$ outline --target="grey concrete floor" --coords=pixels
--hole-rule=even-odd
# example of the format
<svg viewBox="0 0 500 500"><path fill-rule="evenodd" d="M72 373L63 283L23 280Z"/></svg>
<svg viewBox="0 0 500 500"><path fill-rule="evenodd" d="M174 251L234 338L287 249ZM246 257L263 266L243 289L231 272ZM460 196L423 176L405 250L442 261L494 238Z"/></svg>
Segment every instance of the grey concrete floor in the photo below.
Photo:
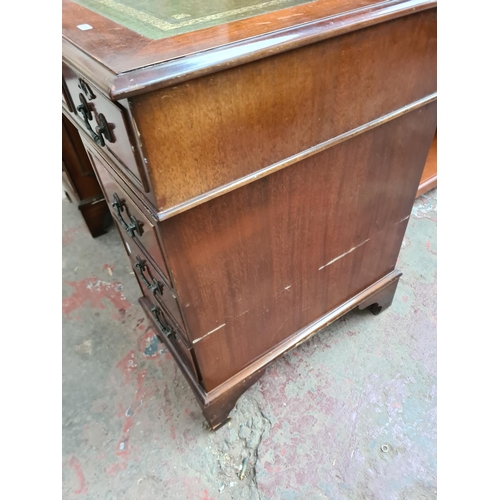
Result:
<svg viewBox="0 0 500 500"><path fill-rule="evenodd" d="M263 378L238 401L230 423L216 432L208 431L196 401L169 353L158 345L137 301L140 291L116 230L92 240L76 207L63 200L63 499L286 499L333 499L420 500L436 498L436 247L437 193L435 189L415 202L397 266L403 273L392 307L377 316L355 310L269 366ZM243 458L248 457L248 466L243 480L237 477Z"/></svg>

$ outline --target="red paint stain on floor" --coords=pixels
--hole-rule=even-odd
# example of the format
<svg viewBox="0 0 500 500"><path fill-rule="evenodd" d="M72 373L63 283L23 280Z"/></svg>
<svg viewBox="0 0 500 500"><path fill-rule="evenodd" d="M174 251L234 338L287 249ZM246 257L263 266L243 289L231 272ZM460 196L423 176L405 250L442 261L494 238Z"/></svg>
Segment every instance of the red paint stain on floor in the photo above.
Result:
<svg viewBox="0 0 500 500"><path fill-rule="evenodd" d="M115 476L118 472L126 469L126 464L122 462L112 464L110 467L107 468L106 473L111 476Z"/></svg>
<svg viewBox="0 0 500 500"><path fill-rule="evenodd" d="M164 398L165 404L164 409L166 417L166 421L171 423L170 426L170 433L172 441L175 441L176 437L176 433L175 426L173 422L171 408L171 401L169 395L169 389L167 385L166 384L164 391Z"/></svg>
<svg viewBox="0 0 500 500"><path fill-rule="evenodd" d="M77 233L82 229L82 225L78 225L78 226L70 228L67 229L62 232L62 246L66 246L72 243L75 235Z"/></svg>
<svg viewBox="0 0 500 500"><path fill-rule="evenodd" d="M73 282L66 281L65 283L75 289L70 296L63 299L62 304L63 314L67 316L74 311L81 307L103 309L106 307L105 299L109 300L116 310L124 309L125 311L131 307L131 304L122 293L122 284L116 281L111 283L102 281L94 276Z"/></svg>
<svg viewBox="0 0 500 500"><path fill-rule="evenodd" d="M123 377L122 381L122 385L130 383L132 374L135 370L137 368L137 364L135 360L135 350L130 350L122 359L116 366L119 370Z"/></svg>
<svg viewBox="0 0 500 500"><path fill-rule="evenodd" d="M120 439L117 446L116 455L124 459L124 464L127 461L131 451L130 438L129 433L134 423L134 419L146 398L146 389L144 386L145 379L147 374L147 370L140 370L137 374L137 380L136 378L137 387L133 401L123 415L125 419Z"/></svg>
<svg viewBox="0 0 500 500"><path fill-rule="evenodd" d="M79 494L86 493L88 489L86 482L80 462L76 456L72 456L69 461L69 465L74 471L77 477L78 483L78 487L74 491L75 494Z"/></svg>
<svg viewBox="0 0 500 500"><path fill-rule="evenodd" d="M114 319L123 323L125 322L126 311L124 308L120 308L116 313L112 313L111 316Z"/></svg>

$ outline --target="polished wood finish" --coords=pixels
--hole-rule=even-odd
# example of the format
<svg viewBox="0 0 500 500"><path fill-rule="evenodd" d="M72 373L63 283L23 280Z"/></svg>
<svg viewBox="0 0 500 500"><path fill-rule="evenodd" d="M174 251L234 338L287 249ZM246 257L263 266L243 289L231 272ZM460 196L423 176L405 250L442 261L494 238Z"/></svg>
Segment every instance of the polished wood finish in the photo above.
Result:
<svg viewBox="0 0 500 500"><path fill-rule="evenodd" d="M212 429L216 429L228 421L230 412L241 395L264 375L266 367L274 360L306 341L321 329L327 326L355 308L365 309L371 306L375 306L373 313L379 314L379 302L384 309L391 304L401 275L399 271L393 271L381 279L335 309L321 317L306 327L296 332L291 336L257 359L237 374L212 391L206 392L203 386L199 383L186 363L185 358L179 353L173 338L164 336L151 312L152 303L145 298L138 300L144 310L148 319L155 329L158 335L169 349L191 388L202 409L204 415Z"/></svg>
<svg viewBox="0 0 500 500"><path fill-rule="evenodd" d="M134 136L130 134L127 119L127 111L122 105L110 101L88 83L84 77L63 63L62 70L64 85L63 89L67 92L69 102L73 111L73 117L79 124L85 135L91 138L98 125L98 118L101 113L109 125L111 140L105 139L101 148L104 154L109 158L115 159L116 162L138 188L146 192L150 191L148 181L142 165L142 156L138 154L138 150ZM85 123L83 113L78 109L83 100L90 113L89 123L92 133ZM89 89L87 94L81 89Z"/></svg>
<svg viewBox="0 0 500 500"><path fill-rule="evenodd" d="M97 87L112 99L118 99L144 93L145 89L152 90L175 84L260 59L282 52L412 14L436 6L438 2L430 0L322 0L194 32L158 40L151 40L74 3L70 0L63 0L63 60L73 67L86 74ZM77 27L83 23L91 25L93 30L82 31Z"/></svg>
<svg viewBox="0 0 500 500"><path fill-rule="evenodd" d="M174 335L165 335L152 311L155 304L146 297L139 298L139 303L143 309L149 322L162 342L166 345L194 393L199 403L202 405L206 398L206 394L201 386L197 368L196 367L196 360L191 350L183 347L183 342L178 341L178 332ZM170 324L175 330L175 326L171 324L166 316L160 317L164 325Z"/></svg>
<svg viewBox="0 0 500 500"><path fill-rule="evenodd" d="M133 2L129 0L73 0L74 2L124 26L137 33L153 40L163 39L186 33L191 33L215 26L227 25L232 22L257 16L280 10L283 17L287 8L305 4L314 0L212 0L208 2L197 0L187 0L151 1L137 0Z"/></svg>
<svg viewBox="0 0 500 500"><path fill-rule="evenodd" d="M384 310L388 308L392 304L396 291L400 275L392 281L388 283L385 287L381 287L376 293L372 295L367 299L359 303L358 308L359 310L363 310L368 308L374 315L378 315Z"/></svg>
<svg viewBox="0 0 500 500"><path fill-rule="evenodd" d="M418 197L436 187L437 185L437 131L436 131L431 147L428 154L416 196Z"/></svg>
<svg viewBox="0 0 500 500"><path fill-rule="evenodd" d="M132 100L132 112L143 137L143 152L147 159L159 211L170 208L281 160L292 156L433 93L436 89L436 47L435 10L421 13L319 43L174 87L150 93ZM358 94L366 96L362 102L356 99ZM394 82L398 82L398 91L392 88ZM383 52L384 57L375 57Z"/></svg>
<svg viewBox="0 0 500 500"><path fill-rule="evenodd" d="M68 172L79 200L97 197L103 198L102 192L100 191L98 182L94 173L78 131L64 115L62 115L62 159Z"/></svg>
<svg viewBox="0 0 500 500"><path fill-rule="evenodd" d="M263 374L267 365L352 309L368 309L376 314L391 305L401 273L394 269L436 127L436 9L433 1L322 0L154 42L68 1L63 1L65 70L63 86L73 98L82 91L81 78L100 100L94 112L120 111L110 120L118 147L102 146L63 97L63 110L82 131L84 143L120 233L143 293L140 303L157 334L167 345L192 389L210 426L215 429L226 421L239 396ZM78 23L90 23L94 29L85 32L75 31Z"/></svg>
<svg viewBox="0 0 500 500"><path fill-rule="evenodd" d="M435 102L287 168L167 220L160 227L169 259L180 303L189 331L193 333L207 391L211 390L246 365L253 359L394 269L413 201L407 191L416 191L436 122Z"/></svg>
<svg viewBox="0 0 500 500"><path fill-rule="evenodd" d="M83 145L78 131L63 113L62 118L62 184L67 197L71 202L76 203L92 236L96 237L106 232L111 222L110 215L101 190Z"/></svg>
<svg viewBox="0 0 500 500"><path fill-rule="evenodd" d="M120 223L116 209L112 205L115 199L115 194L123 203L124 210L120 213L125 224L132 225L135 219L140 228L132 234L125 234L126 241L132 241L142 249L159 268L170 286L172 285L166 263L162 253L158 238L158 231L155 221L140 208L137 205L120 185L117 179L111 174L110 169L105 168L106 161L102 156L89 146L89 142L86 141L89 157L94 168L100 180L103 192L110 207L110 210L117 222Z"/></svg>
<svg viewBox="0 0 500 500"><path fill-rule="evenodd" d="M130 261L144 295L149 298L151 302L157 303L169 316L174 322L174 326L183 338L182 340L189 346L190 344L179 308L176 295L170 288L160 273L156 271L155 267L149 259L137 248L129 252ZM119 230L123 233L123 228L118 225Z"/></svg>
<svg viewBox="0 0 500 500"><path fill-rule="evenodd" d="M157 322L151 311L152 307L152 303L145 298L141 298L139 302L143 309L148 319L155 329L159 338L163 341L168 348L181 371L185 377L202 409L205 418L213 430L217 429L229 420L229 415L239 398L247 389L261 378L264 373L265 367L273 358L268 357L268 361L264 364L240 377L231 379L222 390L207 393L199 383L193 370L195 367L195 358L186 359L187 351L182 352L179 348L182 344L177 343L174 336L166 337L159 327Z"/></svg>
<svg viewBox="0 0 500 500"><path fill-rule="evenodd" d="M264 374L265 366L250 373L247 377L241 378L228 390L220 393L216 398L211 398L207 395L202 406L203 415L210 425L213 430L215 430L226 423L230 420L229 415L239 398L244 392L261 378Z"/></svg>

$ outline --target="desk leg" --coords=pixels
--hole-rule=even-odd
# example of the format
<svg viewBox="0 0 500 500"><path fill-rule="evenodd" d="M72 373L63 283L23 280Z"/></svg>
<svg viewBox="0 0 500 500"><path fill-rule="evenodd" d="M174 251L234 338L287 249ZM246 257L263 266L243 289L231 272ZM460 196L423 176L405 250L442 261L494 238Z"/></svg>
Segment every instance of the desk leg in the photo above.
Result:
<svg viewBox="0 0 500 500"><path fill-rule="evenodd" d="M392 303L397 287L400 278L402 274L400 273L396 278L385 287L374 294L364 301L359 304L358 309L361 310L368 308L374 315L378 315L383 310L387 309Z"/></svg>
<svg viewBox="0 0 500 500"><path fill-rule="evenodd" d="M216 398L211 401L211 394L209 393L204 406L202 408L203 414L213 430L216 430L225 424L230 420L229 415L241 395L261 378L265 371L265 366L226 391Z"/></svg>

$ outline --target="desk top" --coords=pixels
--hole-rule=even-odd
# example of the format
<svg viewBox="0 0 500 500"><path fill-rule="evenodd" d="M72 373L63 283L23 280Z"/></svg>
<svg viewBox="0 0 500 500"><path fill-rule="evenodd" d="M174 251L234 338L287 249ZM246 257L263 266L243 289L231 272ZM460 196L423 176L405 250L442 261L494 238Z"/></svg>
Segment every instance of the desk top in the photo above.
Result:
<svg viewBox="0 0 500 500"><path fill-rule="evenodd" d="M166 2L149 0L63 0L63 60L85 76L105 94L113 100L140 94L271 55L436 6L436 0L215 0L209 3L198 0L173 0Z"/></svg>
<svg viewBox="0 0 500 500"><path fill-rule="evenodd" d="M139 34L154 40L165 38L210 27L228 23L234 21L259 15L310 2L315 0L215 0L208 2L201 0L172 0L165 2L154 2L150 0L73 0L77 3Z"/></svg>

